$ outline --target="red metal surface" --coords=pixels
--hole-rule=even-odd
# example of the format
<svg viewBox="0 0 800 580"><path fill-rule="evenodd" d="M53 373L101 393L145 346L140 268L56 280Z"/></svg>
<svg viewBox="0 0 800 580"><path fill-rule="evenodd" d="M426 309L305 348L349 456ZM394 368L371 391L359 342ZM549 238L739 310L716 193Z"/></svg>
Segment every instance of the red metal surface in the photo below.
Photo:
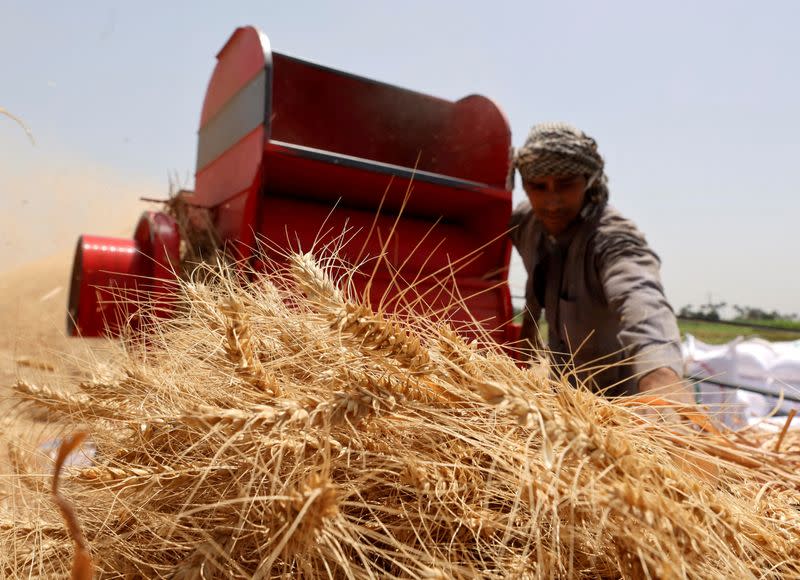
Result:
<svg viewBox="0 0 800 580"><path fill-rule="evenodd" d="M507 175L510 146L510 132L507 122L497 107L485 97L471 96L456 103L317 65L273 52L273 88L270 139L382 162L460 178L504 188Z"/></svg>
<svg viewBox="0 0 800 580"><path fill-rule="evenodd" d="M74 260L69 301L69 311L67 322L68 334L72 336L99 336L107 332L114 334L118 333L135 309L135 304L126 299L127 289L135 289L137 277L141 275L142 257L138 252L134 240L128 239L83 235L79 239Z"/></svg>
<svg viewBox="0 0 800 580"><path fill-rule="evenodd" d="M396 211L400 209L407 190L411 188L412 194L405 208L407 213L435 216L466 218L471 215L479 215L485 220L485 212L495 210L503 213L504 227L510 215L511 201L510 192L504 189L427 173L416 173L408 169L353 159L340 159L335 156L296 148L284 143L271 142L266 145L264 155L265 193L333 202L340 198L351 205L368 209L376 209L391 181L392 186L384 202L384 208Z"/></svg>
<svg viewBox="0 0 800 580"><path fill-rule="evenodd" d="M177 224L171 216L162 212L147 211L142 214L135 230L134 237L137 249L143 257L142 264L142 274L150 279L152 298L159 299L163 296L171 295L173 289L172 281L176 279L180 261L180 236Z"/></svg>
<svg viewBox="0 0 800 580"><path fill-rule="evenodd" d="M383 293L392 275L397 275L396 286L406 289L418 280L416 311L441 311L457 297L463 298L468 310L456 306L449 315L457 322L477 320L500 341L510 338L511 299L506 282L511 245L504 235L511 209L511 193L508 189L510 133L507 121L493 101L473 94L454 103L272 52L265 36L252 27L238 28L219 54L204 102L198 141L198 169L192 202L208 209L219 238L238 253L238 259L261 259L250 255L256 235L268 240L270 260L292 249L320 249L343 235L351 240L341 251L344 258L375 256L385 247L387 260L377 271L372 293ZM75 263L81 273L76 312L85 318L96 306L83 307L83 291L100 281L120 285L120 275L132 272L148 277L157 292L167 292L179 245L176 227L152 213L137 226L135 245L143 259L126 264L112 264L102 252L81 250ZM114 273L107 278L83 270L88 261ZM450 274L452 292L428 291ZM391 239L387 241L407 191L411 192ZM383 203L381 215L375 219L375 211ZM101 326L84 322L87 329Z"/></svg>
<svg viewBox="0 0 800 580"><path fill-rule="evenodd" d="M443 132L441 139L443 144L438 153L438 165L433 169L437 172L486 183L501 190L507 190L511 155L511 137L508 120L500 109L492 100L480 95L470 95L456 102L450 114L450 120Z"/></svg>
<svg viewBox="0 0 800 580"><path fill-rule="evenodd" d="M72 274L67 324L68 334L85 336L118 335L128 324L135 324L140 304L147 302L153 306L149 311L161 316L168 312L174 290L175 271L173 265L178 263L180 242L177 226L171 216L158 212L145 212L138 223L133 239L82 235L77 245Z"/></svg>
<svg viewBox="0 0 800 580"><path fill-rule="evenodd" d="M264 128L257 128L196 174L195 189L193 203L206 208L218 207L238 195L248 194L255 189L254 185L263 157Z"/></svg>
<svg viewBox="0 0 800 580"><path fill-rule="evenodd" d="M194 203L215 210L215 224L219 238L237 251L237 258L244 259L249 256L253 241L255 215L258 203L257 197L261 184L260 177L264 143L268 137L269 94L261 95L263 105L254 109L252 101L237 104L236 97L260 75L264 76L264 92L269 93L271 84L271 53L268 38L253 27L243 27L237 29L217 56L218 61L208 86L201 117L198 157L206 145L203 140L222 140L222 143L211 143L211 149L223 147L222 154L197 169ZM223 127L210 136L203 132L227 113L233 115L233 120L242 120L249 129L246 135L226 134ZM242 111L230 110L230 106L245 107Z"/></svg>
<svg viewBox="0 0 800 580"><path fill-rule="evenodd" d="M268 53L270 48L265 36L261 34L253 27L241 27L236 30L217 55L217 59L221 64L214 69L205 98L201 115L201 127L210 121L235 94L239 89L263 69L267 64L265 57L265 49Z"/></svg>
<svg viewBox="0 0 800 580"><path fill-rule="evenodd" d="M387 264L382 265L380 271L401 269L402 277L409 281L433 272L456 273L461 277L485 278L498 278L491 273L503 255L504 243L497 242L480 251L476 251L475 233L462 222L437 223L433 220L405 214L395 227L396 217L393 213L383 213L376 218L375 209L365 210L340 206L334 209L331 204L293 198L264 197L258 223L259 234L270 241L282 251L288 249L304 252L340 246L339 257L350 262L377 257L385 248ZM367 263L364 268L371 271L373 263Z"/></svg>
<svg viewBox="0 0 800 580"><path fill-rule="evenodd" d="M449 322L454 327L468 336L484 340L489 337L500 343L507 342L513 335L509 334L509 324L513 316L512 310L504 308L505 288L501 285L480 280L466 278L429 280L414 287L410 287L397 282L392 282L390 278L376 277L370 288L370 299L373 305L377 305L382 299L389 302L383 305L389 312L408 313L410 308L412 312L426 315L437 321Z"/></svg>
<svg viewBox="0 0 800 580"><path fill-rule="evenodd" d="M265 184L260 197L257 232L272 242L267 246L280 248L275 254L291 249L305 251L337 246L342 257L353 262L360 258L375 257L385 250L386 258L375 274L386 279L399 268L397 287L405 288L434 274L440 278L453 275L459 292L454 295L431 293L423 282L423 299L415 301L416 311L439 310L463 297L469 313L460 307L451 309L449 316L459 325L480 322L499 342L511 339L507 324L513 317L510 293L506 284L510 247L505 233L511 209L511 192L497 188L475 185L455 187L442 180L424 180L419 174L411 178L394 176L389 189L390 177L383 167L351 166L303 156L302 152L282 144L270 143L266 146L264 164ZM395 219L409 189L410 193L400 221ZM384 200L381 215L375 217L382 196ZM297 188L298 176L302 176L302 191ZM372 272L371 263L363 269Z"/></svg>

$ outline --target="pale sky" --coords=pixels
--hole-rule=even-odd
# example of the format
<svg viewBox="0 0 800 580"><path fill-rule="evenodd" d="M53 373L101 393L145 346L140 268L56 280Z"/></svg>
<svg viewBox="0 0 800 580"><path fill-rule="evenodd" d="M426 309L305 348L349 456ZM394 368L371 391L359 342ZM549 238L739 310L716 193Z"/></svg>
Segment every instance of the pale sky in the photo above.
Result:
<svg viewBox="0 0 800 580"><path fill-rule="evenodd" d="M228 3L0 0L0 106L23 118L36 136L36 147L9 119L0 118L0 272L71 247L80 232L102 233L133 228L137 215L136 198L165 196L170 173L192 186L199 112L217 52L238 25L253 24L268 34L274 49L340 69L453 100L475 92L493 98L510 118L515 145L521 144L531 124L549 120L570 121L596 138L606 159L612 203L639 225L663 260L663 278L668 297L677 307L713 299L800 313L800 185L800 77L798 73L800 2L673 1L669 2L615 1L593 2L362 1L309 2L245 1ZM519 292L521 273L513 272L513 289Z"/></svg>

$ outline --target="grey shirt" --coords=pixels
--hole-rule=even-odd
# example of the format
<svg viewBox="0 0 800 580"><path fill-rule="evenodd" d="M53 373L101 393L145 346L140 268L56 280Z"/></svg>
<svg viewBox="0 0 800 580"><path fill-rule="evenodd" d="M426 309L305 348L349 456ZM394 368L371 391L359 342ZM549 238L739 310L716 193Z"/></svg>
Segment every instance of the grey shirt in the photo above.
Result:
<svg viewBox="0 0 800 580"><path fill-rule="evenodd" d="M537 323L543 310L548 324L548 347L552 361L572 378L577 377L611 396L637 393L638 378L659 367L670 367L681 376L683 371L679 333L674 312L665 297L659 274L660 261L636 226L607 204L597 208L586 218L582 217L557 239L547 234L533 213L529 202L525 201L512 213L510 234L527 270L526 305L522 337L538 345Z"/></svg>

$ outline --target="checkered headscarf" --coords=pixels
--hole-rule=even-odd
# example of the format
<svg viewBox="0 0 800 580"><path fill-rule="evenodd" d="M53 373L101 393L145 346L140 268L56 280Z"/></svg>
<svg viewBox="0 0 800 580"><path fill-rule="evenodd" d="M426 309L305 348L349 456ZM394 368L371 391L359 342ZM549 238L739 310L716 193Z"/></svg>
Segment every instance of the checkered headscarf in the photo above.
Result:
<svg viewBox="0 0 800 580"><path fill-rule="evenodd" d="M607 180L603 171L604 162L598 151L595 140L576 128L567 123L550 123L537 124L532 128L524 145L515 152L514 164L524 181L549 176L567 177L581 175L586 176L589 182L587 205L598 206L604 205L608 198Z"/></svg>

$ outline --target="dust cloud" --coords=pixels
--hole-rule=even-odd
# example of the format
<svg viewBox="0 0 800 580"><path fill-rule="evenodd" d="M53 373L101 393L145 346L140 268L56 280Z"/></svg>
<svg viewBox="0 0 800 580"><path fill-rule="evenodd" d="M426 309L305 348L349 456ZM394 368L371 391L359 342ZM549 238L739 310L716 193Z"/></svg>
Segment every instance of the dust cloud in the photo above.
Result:
<svg viewBox="0 0 800 580"><path fill-rule="evenodd" d="M131 235L139 214L146 206L139 197L164 198L168 189L166 174L162 181L127 174L117 169L103 166L76 155L64 154L58 155L32 147L21 138L15 139L0 135L0 190L0 274L42 258L72 250L79 235L83 233L106 235Z"/></svg>
<svg viewBox="0 0 800 580"><path fill-rule="evenodd" d="M23 134L0 130L0 330L0 399L19 376L27 376L31 370L20 367L20 361L43 361L60 369L65 359L84 358L78 352L82 342L65 337L66 306L73 253L78 236L83 233L131 236L140 212L152 206L140 201L140 197L165 198L168 190L166 169L162 180L133 175L68 152L50 150L40 144L33 148ZM50 381L53 377L41 377Z"/></svg>

